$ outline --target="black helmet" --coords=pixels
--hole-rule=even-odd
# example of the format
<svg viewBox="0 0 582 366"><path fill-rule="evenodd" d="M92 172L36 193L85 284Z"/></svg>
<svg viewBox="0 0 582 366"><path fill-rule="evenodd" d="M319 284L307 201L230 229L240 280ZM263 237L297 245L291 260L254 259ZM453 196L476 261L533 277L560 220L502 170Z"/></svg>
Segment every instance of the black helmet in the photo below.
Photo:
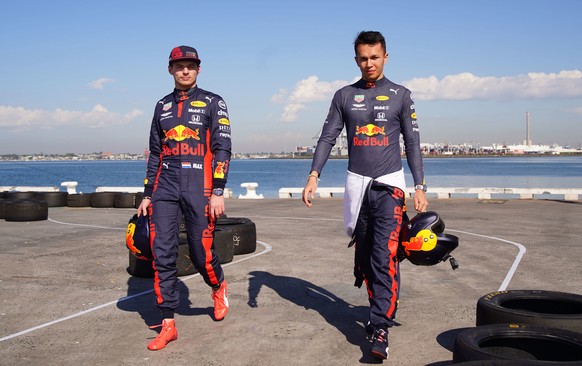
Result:
<svg viewBox="0 0 582 366"><path fill-rule="evenodd" d="M429 211L418 214L409 221L403 223L400 234L399 257L408 259L412 264L425 266L434 265L446 260L450 258L453 269L458 267L455 260L450 254L458 245L458 237L448 234L444 234L445 224L436 212Z"/></svg>
<svg viewBox="0 0 582 366"><path fill-rule="evenodd" d="M148 216L143 215L139 216L135 213L129 221L126 233L126 245L132 254L139 259L146 260L153 260L149 237L149 223Z"/></svg>

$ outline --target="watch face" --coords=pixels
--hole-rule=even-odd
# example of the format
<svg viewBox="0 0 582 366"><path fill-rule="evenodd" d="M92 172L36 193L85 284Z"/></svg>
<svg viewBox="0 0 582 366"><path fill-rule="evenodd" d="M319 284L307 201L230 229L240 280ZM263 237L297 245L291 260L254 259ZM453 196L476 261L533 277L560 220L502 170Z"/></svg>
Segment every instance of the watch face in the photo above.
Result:
<svg viewBox="0 0 582 366"><path fill-rule="evenodd" d="M213 194L217 196L222 196L223 194L223 189L220 189L218 188L213 190Z"/></svg>

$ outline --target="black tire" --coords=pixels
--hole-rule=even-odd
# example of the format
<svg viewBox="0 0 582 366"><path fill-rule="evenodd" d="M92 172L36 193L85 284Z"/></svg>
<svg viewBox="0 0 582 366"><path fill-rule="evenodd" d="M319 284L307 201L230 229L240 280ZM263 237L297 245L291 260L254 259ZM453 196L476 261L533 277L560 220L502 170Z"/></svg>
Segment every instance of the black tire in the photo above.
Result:
<svg viewBox="0 0 582 366"><path fill-rule="evenodd" d="M219 218L216 223L216 227L222 229L227 228L232 231L233 235L231 239L233 243L234 251L234 255L248 254L256 251L256 224L247 218L238 218Z"/></svg>
<svg viewBox="0 0 582 366"><path fill-rule="evenodd" d="M0 219L4 219L5 218L6 206L9 203L15 201L14 199L4 198L0 198Z"/></svg>
<svg viewBox="0 0 582 366"><path fill-rule="evenodd" d="M67 198L67 206L70 207L89 207L91 204L91 197L90 195L82 194L69 194Z"/></svg>
<svg viewBox="0 0 582 366"><path fill-rule="evenodd" d="M90 206L97 208L110 208L114 206L115 195L119 192L95 192L90 194Z"/></svg>
<svg viewBox="0 0 582 366"><path fill-rule="evenodd" d="M129 265L126 271L131 275L135 277L150 278L154 278L154 272L151 260L145 260L139 259L129 252Z"/></svg>
<svg viewBox="0 0 582 366"><path fill-rule="evenodd" d="M478 360L513 360L526 361L533 365L582 365L582 334L561 329L539 327L532 325L502 324L493 324L468 329L459 333L455 340L453 352L453 363Z"/></svg>
<svg viewBox="0 0 582 366"><path fill-rule="evenodd" d="M232 239L234 234L230 228L225 228L216 226L214 232L214 246L216 255L218 256L221 264L227 263L231 262L234 258L234 243Z"/></svg>
<svg viewBox="0 0 582 366"><path fill-rule="evenodd" d="M483 296L477 301L476 325L516 323L517 324L528 324L569 330L582 333L582 295L561 292L534 290L511 290L509 291L494 292Z"/></svg>
<svg viewBox="0 0 582 366"><path fill-rule="evenodd" d="M22 192L20 191L8 191L10 192L6 192L6 198L8 199L17 200L28 199L32 200L37 199L37 193L39 192L27 191Z"/></svg>
<svg viewBox="0 0 582 366"><path fill-rule="evenodd" d="M134 208L138 209L140 205L142 200L143 200L143 192L137 192L135 198L135 204Z"/></svg>
<svg viewBox="0 0 582 366"><path fill-rule="evenodd" d="M67 205L68 192L38 192L36 196L38 200L45 201L47 202L48 207L62 207Z"/></svg>
<svg viewBox="0 0 582 366"><path fill-rule="evenodd" d="M5 221L19 222L48 220L48 206L46 201L42 201L30 199L17 199L9 202L5 204L5 208L4 217Z"/></svg>
<svg viewBox="0 0 582 366"><path fill-rule="evenodd" d="M123 192L121 193L116 193L114 196L114 207L117 208L135 208L136 194L134 193L127 193Z"/></svg>

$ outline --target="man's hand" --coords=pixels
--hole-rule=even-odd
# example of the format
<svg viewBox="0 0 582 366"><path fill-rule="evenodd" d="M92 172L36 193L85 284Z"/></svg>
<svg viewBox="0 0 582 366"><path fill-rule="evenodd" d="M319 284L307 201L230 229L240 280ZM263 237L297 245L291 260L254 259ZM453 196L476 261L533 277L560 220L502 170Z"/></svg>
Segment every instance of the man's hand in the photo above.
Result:
<svg viewBox="0 0 582 366"><path fill-rule="evenodd" d="M310 173L310 174L307 181L302 193L302 199L306 206L308 207L312 207L312 199L314 198L318 183L318 178L319 174L314 171Z"/></svg>
<svg viewBox="0 0 582 366"><path fill-rule="evenodd" d="M138 208L138 212L137 213L138 217L142 215L147 216L148 212L148 208L151 203L151 199L145 198L143 198Z"/></svg>
<svg viewBox="0 0 582 366"><path fill-rule="evenodd" d="M214 220L215 220L222 215L225 211L225 209L224 196L217 196L213 194L212 194L209 201L209 211L210 217Z"/></svg>
<svg viewBox="0 0 582 366"><path fill-rule="evenodd" d="M424 191L420 189L419 190L415 190L414 197L414 207L417 212L426 212L429 204Z"/></svg>

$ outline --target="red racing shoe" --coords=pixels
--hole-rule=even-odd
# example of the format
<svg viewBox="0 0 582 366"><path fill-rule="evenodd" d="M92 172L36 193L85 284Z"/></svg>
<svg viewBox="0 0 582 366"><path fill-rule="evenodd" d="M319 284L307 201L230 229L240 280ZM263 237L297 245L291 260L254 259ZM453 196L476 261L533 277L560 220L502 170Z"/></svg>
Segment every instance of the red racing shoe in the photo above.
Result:
<svg viewBox="0 0 582 366"><path fill-rule="evenodd" d="M157 328L161 326L162 329L156 338L150 342L147 346L149 350L153 351L163 349L168 343L177 339L178 337L178 333L175 324L174 319L164 319L162 324L149 327L152 328Z"/></svg>
<svg viewBox="0 0 582 366"><path fill-rule="evenodd" d="M227 295L228 297L227 288L227 284L224 279L217 290L213 289L212 296L214 303L214 317L216 321L220 321L224 319L228 312L229 305Z"/></svg>

